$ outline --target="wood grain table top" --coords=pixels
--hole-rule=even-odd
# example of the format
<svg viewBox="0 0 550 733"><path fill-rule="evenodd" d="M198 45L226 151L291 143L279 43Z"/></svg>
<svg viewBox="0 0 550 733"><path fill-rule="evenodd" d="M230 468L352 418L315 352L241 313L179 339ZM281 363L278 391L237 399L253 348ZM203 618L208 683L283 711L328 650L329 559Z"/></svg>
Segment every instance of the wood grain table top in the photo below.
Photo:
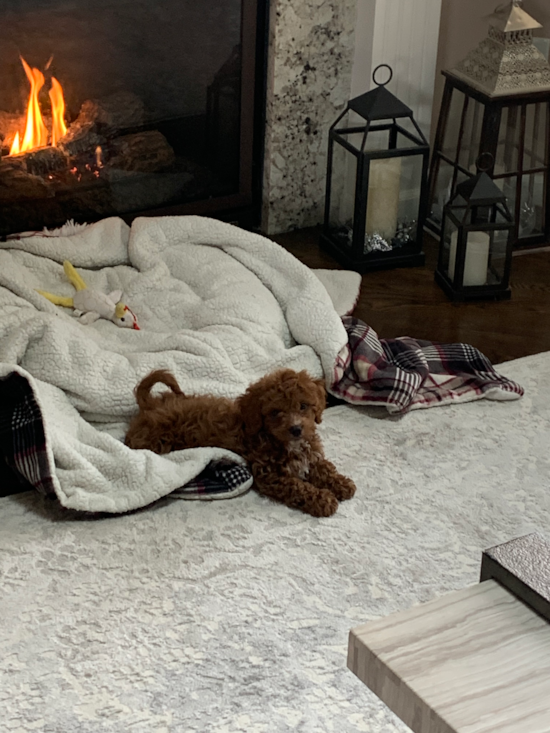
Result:
<svg viewBox="0 0 550 733"><path fill-rule="evenodd" d="M495 581L488 581L355 628L350 633L348 652L348 667L416 733L550 733L550 624Z"/></svg>

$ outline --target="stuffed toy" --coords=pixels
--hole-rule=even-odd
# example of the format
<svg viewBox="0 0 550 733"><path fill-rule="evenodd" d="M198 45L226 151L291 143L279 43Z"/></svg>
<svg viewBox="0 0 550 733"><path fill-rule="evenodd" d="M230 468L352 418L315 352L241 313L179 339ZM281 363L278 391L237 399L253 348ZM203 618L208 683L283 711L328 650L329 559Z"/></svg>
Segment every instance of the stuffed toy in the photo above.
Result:
<svg viewBox="0 0 550 733"><path fill-rule="evenodd" d="M66 260L63 264L64 271L67 277L76 290L73 298L58 296L42 290L36 290L43 296L56 305L74 309L74 314L82 324L90 324L101 318L110 320L119 327L140 330L134 313L121 301L122 291L116 290L107 295L97 291L88 289L84 281L70 262Z"/></svg>

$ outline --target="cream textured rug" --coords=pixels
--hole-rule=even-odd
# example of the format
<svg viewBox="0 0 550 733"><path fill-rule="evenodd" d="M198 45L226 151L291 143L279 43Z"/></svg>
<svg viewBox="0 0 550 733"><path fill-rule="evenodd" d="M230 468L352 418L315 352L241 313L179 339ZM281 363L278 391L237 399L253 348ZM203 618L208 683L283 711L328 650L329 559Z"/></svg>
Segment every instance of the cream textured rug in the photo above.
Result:
<svg viewBox="0 0 550 733"><path fill-rule="evenodd" d="M0 499L0 715L2 731L57 733L276 733L283 731L354 733L394 733L408 730L346 668L347 634L358 624L477 582L482 549L533 531L550 537L550 354L541 354L499 366L503 374L521 383L527 392L521 400L505 403L482 401L409 413L403 418L389 417L384 409L338 406L328 410L321 428L328 456L358 483L358 494L329 519L321 521L267 501L253 492L228 501L195 502L167 499L134 514L92 519L65 513L35 493Z"/></svg>

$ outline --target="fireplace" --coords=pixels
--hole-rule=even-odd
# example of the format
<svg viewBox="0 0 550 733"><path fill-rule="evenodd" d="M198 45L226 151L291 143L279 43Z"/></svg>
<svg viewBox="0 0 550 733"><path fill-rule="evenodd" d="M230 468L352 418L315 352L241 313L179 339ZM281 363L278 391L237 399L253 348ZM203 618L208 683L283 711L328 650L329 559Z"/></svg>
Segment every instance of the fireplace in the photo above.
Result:
<svg viewBox="0 0 550 733"><path fill-rule="evenodd" d="M263 17L258 13L259 0L220 0L196 3L191 0L101 0L92 4L85 0L14 0L0 10L0 133L2 154L0 162L0 234L59 226L69 219L88 222L116 214L128 220L142 214L193 213L252 219L259 208L259 195L263 72Z"/></svg>

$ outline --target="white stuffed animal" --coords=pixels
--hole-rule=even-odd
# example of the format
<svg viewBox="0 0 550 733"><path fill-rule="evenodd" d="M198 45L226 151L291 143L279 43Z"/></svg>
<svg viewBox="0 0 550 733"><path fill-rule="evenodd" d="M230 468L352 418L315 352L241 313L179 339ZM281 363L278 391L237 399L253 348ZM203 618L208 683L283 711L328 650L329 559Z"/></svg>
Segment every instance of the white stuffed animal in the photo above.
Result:
<svg viewBox="0 0 550 733"><path fill-rule="evenodd" d="M134 313L121 301L122 291L118 290L112 292L107 295L98 291L88 289L84 281L70 262L66 260L63 265L66 276L76 289L73 298L54 295L46 291L37 290L53 304L74 309L74 315L78 317L81 322L87 325L94 322L100 318L110 320L117 325L123 328L131 328L135 330L140 330Z"/></svg>

